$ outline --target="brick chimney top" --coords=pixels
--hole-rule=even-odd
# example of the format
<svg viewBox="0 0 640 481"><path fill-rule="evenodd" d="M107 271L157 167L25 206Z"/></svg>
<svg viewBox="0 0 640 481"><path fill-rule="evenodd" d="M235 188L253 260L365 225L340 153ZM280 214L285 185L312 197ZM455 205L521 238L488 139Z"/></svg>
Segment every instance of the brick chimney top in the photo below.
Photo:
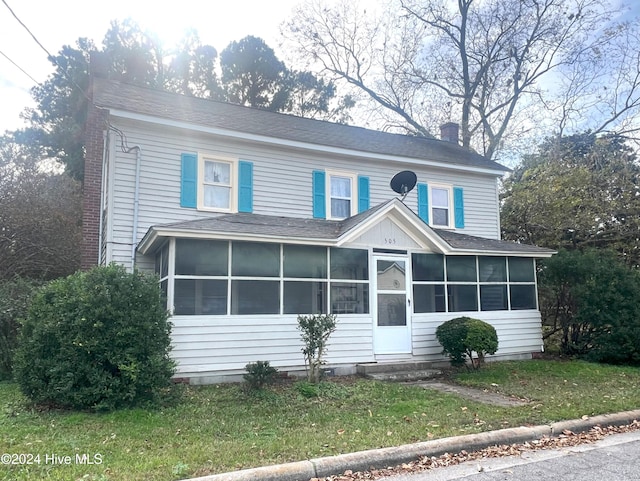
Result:
<svg viewBox="0 0 640 481"><path fill-rule="evenodd" d="M459 145L459 124L454 122L448 122L440 126L441 136L441 140L454 143Z"/></svg>
<svg viewBox="0 0 640 481"><path fill-rule="evenodd" d="M109 70L109 61L106 54L103 52L95 51L90 52L89 71L92 77L108 78Z"/></svg>

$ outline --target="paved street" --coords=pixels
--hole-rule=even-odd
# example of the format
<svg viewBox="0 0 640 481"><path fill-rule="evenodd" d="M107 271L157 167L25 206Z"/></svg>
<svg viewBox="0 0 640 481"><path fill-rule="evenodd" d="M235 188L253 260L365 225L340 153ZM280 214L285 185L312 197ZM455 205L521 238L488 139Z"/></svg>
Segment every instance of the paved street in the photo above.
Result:
<svg viewBox="0 0 640 481"><path fill-rule="evenodd" d="M447 481L461 479L468 481L533 481L562 479L564 481L635 481L640 479L640 432L636 431L628 433L612 435L596 443L555 450L543 450L512 457L495 458L481 461L474 461L454 466L414 474L382 478L387 481Z"/></svg>

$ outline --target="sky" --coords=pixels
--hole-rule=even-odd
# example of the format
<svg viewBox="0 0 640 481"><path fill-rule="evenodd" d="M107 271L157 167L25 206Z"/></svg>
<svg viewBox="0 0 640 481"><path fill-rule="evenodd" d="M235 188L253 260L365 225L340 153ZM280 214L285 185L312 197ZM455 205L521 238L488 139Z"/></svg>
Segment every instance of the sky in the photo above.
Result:
<svg viewBox="0 0 640 481"><path fill-rule="evenodd" d="M263 38L282 60L288 61L287 56L278 51L280 24L291 17L292 9L304 0L180 0L175 2L144 0L0 0L0 135L6 130L13 130L24 126L19 114L26 108L35 106L29 92L36 82L44 82L54 69L47 59L47 55L7 8L6 3L49 52L56 55L63 45L74 45L78 37L88 37L99 46L112 21L132 18L143 28L159 34L167 46L173 46L187 28L196 28L203 44L212 45L220 52L232 41L251 35ZM626 14L628 18L640 16L640 0L606 0L616 6L624 5L631 6Z"/></svg>
<svg viewBox="0 0 640 481"><path fill-rule="evenodd" d="M57 54L63 45L74 45L78 38L87 37L99 46L112 21L132 18L143 28L158 33L165 41L167 46L173 46L187 28L196 28L203 44L212 45L220 52L232 41L251 35L263 38L282 60L286 58L277 51L280 24L291 16L291 10L303 0L181 0L177 2L154 2L150 0L111 0L107 2L92 0L0 0L0 133L25 126L19 116L24 108L34 106L29 90L38 82L44 82L53 71L53 67L47 59L47 54L15 18L5 4L9 5L15 14L29 29L43 46L53 55Z"/></svg>

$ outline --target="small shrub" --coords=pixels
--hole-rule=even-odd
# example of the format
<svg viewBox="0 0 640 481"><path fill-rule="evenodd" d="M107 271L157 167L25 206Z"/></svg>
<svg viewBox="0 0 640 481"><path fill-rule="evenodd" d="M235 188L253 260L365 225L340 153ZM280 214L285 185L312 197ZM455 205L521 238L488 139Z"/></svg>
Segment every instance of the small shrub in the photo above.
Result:
<svg viewBox="0 0 640 481"><path fill-rule="evenodd" d="M322 366L324 363L323 356L326 350L326 345L329 337L336 330L336 316L329 314L320 314L318 315L298 316L298 328L301 332L301 337L305 345L302 350L305 357L308 382L318 383L320 380Z"/></svg>
<svg viewBox="0 0 640 481"><path fill-rule="evenodd" d="M495 329L489 324L481 320L467 317L459 317L445 322L436 329L436 336L438 340L443 347L443 354L450 356L450 361L453 366L460 366L465 365L467 356L471 362L472 367L476 369L482 365L486 354L495 354L498 348L498 338ZM477 358L472 355L475 351Z"/></svg>
<svg viewBox="0 0 640 481"><path fill-rule="evenodd" d="M27 317L28 307L32 296L40 285L40 283L26 279L17 277L9 280L0 280L0 380L11 379L13 370L13 359L14 353L17 347L20 320Z"/></svg>
<svg viewBox="0 0 640 481"><path fill-rule="evenodd" d="M34 296L20 335L20 344L15 357L15 377L24 394L35 403L75 409L106 410L159 403L173 393L171 380L175 364L170 358L170 325L156 278L138 272L128 273L122 266L112 265L77 273L66 278L52 281Z"/></svg>
<svg viewBox="0 0 640 481"><path fill-rule="evenodd" d="M300 380L295 383L295 388L301 396L308 398L339 399L345 399L349 397L350 393L349 389L345 386L328 381L323 381L319 383L312 383L306 380Z"/></svg>
<svg viewBox="0 0 640 481"><path fill-rule="evenodd" d="M278 370L270 365L270 361L259 361L247 364L245 368L247 373L243 375L248 390L252 391L261 390L265 386L273 383L278 372Z"/></svg>
<svg viewBox="0 0 640 481"><path fill-rule="evenodd" d="M314 383L307 381L300 381L295 383L295 388L303 397L308 398L312 398L319 397L320 393L320 388L318 383Z"/></svg>

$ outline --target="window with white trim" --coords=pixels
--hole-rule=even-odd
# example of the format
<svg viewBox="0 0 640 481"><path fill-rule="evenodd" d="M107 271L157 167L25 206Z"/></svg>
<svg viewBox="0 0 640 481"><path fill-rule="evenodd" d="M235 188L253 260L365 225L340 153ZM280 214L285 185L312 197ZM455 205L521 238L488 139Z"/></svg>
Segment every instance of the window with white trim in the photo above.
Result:
<svg viewBox="0 0 640 481"><path fill-rule="evenodd" d="M198 171L198 209L222 212L232 212L236 210L236 195L235 193L237 181L237 161L235 160L203 155L199 155Z"/></svg>
<svg viewBox="0 0 640 481"><path fill-rule="evenodd" d="M328 180L327 183L327 210L329 219L341 220L356 214L357 185L355 174L334 172L327 171Z"/></svg>
<svg viewBox="0 0 640 481"><path fill-rule="evenodd" d="M430 204L431 208L431 225L439 227L452 227L452 207L452 190L450 186L432 185L430 190L431 200Z"/></svg>

